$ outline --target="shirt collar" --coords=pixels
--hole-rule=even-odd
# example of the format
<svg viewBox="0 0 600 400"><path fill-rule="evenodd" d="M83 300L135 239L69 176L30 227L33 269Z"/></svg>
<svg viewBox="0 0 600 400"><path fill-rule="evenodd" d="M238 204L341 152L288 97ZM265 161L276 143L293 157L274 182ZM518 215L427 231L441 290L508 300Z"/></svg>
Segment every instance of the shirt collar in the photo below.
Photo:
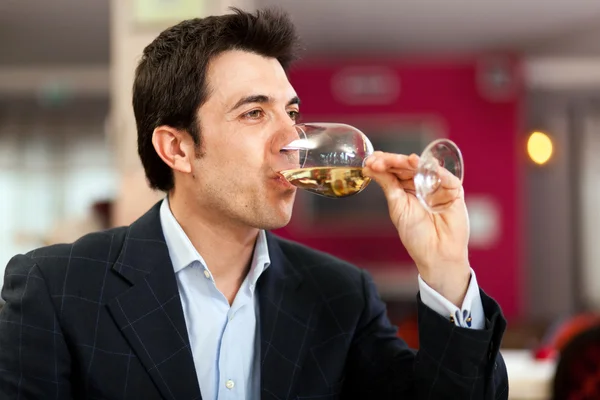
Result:
<svg viewBox="0 0 600 400"><path fill-rule="evenodd" d="M169 206L168 197L165 197L160 208L160 219L167 246L174 270L176 274L196 261L200 262L203 267L209 269L205 261L195 248L172 213ZM247 277L250 283L254 285L262 273L270 264L270 258L268 250L267 239L266 234L264 230L260 230L255 247L251 267Z"/></svg>

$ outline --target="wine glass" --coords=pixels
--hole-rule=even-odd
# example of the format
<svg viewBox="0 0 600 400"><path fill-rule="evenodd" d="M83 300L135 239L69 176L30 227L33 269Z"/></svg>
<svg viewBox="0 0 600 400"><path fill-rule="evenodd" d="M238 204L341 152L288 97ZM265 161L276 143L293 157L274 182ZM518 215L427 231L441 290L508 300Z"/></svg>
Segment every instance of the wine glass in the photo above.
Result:
<svg viewBox="0 0 600 400"><path fill-rule="evenodd" d="M299 137L282 148L281 152L287 156L282 158L284 162L278 166L279 173L294 186L325 197L338 198L352 196L364 190L370 182L370 178L362 176L362 171L365 161L374 151L373 146L367 136L354 126L338 123L306 123L295 125ZM452 172L462 183L464 170L462 156L456 144L447 139L438 139L429 144L423 152L414 178L415 194L426 209L433 213L441 211L451 204L446 194L440 193L443 175Z"/></svg>
<svg viewBox="0 0 600 400"><path fill-rule="evenodd" d="M283 148L293 160L292 165L278 171L282 176L292 184L300 188L325 197L338 198L351 196L360 192L366 188L370 182L370 178L362 176L362 170L365 159L373 153L373 146L367 137L357 129L349 125L334 123L319 123L317 124L301 124L295 125L299 135L299 139L292 142ZM298 154L294 154L297 150Z"/></svg>

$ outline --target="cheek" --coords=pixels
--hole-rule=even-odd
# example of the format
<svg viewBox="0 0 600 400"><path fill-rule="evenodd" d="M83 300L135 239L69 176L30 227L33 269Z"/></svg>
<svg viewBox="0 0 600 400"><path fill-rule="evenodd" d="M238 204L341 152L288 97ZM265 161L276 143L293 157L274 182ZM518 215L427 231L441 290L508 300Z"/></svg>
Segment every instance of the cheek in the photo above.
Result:
<svg viewBox="0 0 600 400"><path fill-rule="evenodd" d="M273 145L274 141L273 135L267 136L267 129L240 129L234 132L230 131L222 132L221 136L213 135L206 138L204 150L206 163L210 164L211 168L227 169L231 172L243 173L245 171L262 171L268 163Z"/></svg>
<svg viewBox="0 0 600 400"><path fill-rule="evenodd" d="M269 160L268 154L265 150L265 145L258 140L253 141L246 141L243 143L237 143L229 148L227 159L229 163L236 168L240 168L243 171L251 171L255 172L262 171Z"/></svg>

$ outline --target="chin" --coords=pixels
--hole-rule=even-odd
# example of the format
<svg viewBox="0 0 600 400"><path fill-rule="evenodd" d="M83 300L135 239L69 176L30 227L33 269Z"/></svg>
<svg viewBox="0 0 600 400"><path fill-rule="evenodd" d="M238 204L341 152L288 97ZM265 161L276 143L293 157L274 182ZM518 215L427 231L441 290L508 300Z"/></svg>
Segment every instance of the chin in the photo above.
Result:
<svg viewBox="0 0 600 400"><path fill-rule="evenodd" d="M282 228L289 224L292 216L292 205L283 207L277 208L269 210L268 214L263 217L260 224L260 228L266 230L273 230Z"/></svg>
<svg viewBox="0 0 600 400"><path fill-rule="evenodd" d="M288 225L292 217L293 206L294 206L295 193L291 193L291 196L287 195L285 199L280 198L267 200L267 201L255 208L256 213L255 216L256 227L260 229L269 230L279 229Z"/></svg>
<svg viewBox="0 0 600 400"><path fill-rule="evenodd" d="M287 214L272 215L268 218L264 220L261 229L268 230L274 230L282 228L288 225L291 219L291 213Z"/></svg>

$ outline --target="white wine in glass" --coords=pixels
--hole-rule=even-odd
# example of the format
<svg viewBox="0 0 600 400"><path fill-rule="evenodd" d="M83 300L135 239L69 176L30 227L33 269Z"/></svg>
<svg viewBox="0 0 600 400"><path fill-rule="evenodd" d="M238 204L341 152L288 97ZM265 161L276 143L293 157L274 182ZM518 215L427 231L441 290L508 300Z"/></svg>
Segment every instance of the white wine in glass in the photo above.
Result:
<svg viewBox="0 0 600 400"><path fill-rule="evenodd" d="M296 187L327 197L337 198L350 196L361 192L370 183L370 178L362 176L362 168L356 167L337 167L319 167L297 168L280 171L284 178Z"/></svg>
<svg viewBox="0 0 600 400"><path fill-rule="evenodd" d="M373 147L366 135L353 126L337 123L307 123L295 125L299 138L283 147L282 152L289 152L297 156L289 158L295 161L279 169L279 173L294 186L325 197L336 198L348 197L359 193L367 187L371 179L363 176L362 171L365 161L373 152ZM443 173L450 172L463 182L463 160L459 149L451 140L439 139L429 144L421 155L414 179L416 196L429 212L438 212L449 206L448 197L444 196L443 202L438 198Z"/></svg>

